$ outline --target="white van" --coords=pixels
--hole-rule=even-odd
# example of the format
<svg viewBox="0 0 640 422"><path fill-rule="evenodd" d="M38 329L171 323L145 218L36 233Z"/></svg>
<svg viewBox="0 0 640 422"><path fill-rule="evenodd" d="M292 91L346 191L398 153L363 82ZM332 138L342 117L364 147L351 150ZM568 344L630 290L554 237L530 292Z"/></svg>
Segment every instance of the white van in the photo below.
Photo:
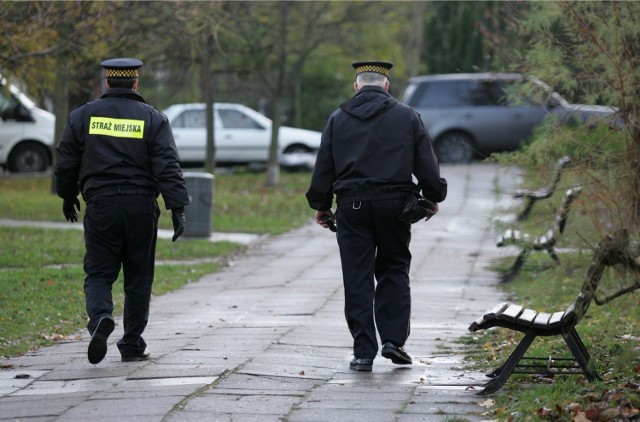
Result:
<svg viewBox="0 0 640 422"><path fill-rule="evenodd" d="M25 95L16 87L10 84L0 74L0 166L7 168L10 172L30 172L45 171L50 166L54 144L55 118L54 114L37 107L34 102Z"/></svg>

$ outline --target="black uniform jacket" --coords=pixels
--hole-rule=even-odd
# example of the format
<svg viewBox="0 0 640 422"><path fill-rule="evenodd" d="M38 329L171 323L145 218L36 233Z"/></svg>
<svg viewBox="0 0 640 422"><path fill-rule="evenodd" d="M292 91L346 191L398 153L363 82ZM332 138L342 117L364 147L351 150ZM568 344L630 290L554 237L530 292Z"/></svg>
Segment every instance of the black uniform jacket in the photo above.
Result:
<svg viewBox="0 0 640 422"><path fill-rule="evenodd" d="M306 195L310 208L323 211L331 209L334 192L338 203L396 198L419 189L427 199L433 202L442 202L446 197L447 181L440 177L439 165L431 144L430 138L419 115L409 107L401 103L377 86L365 86L351 99L341 105L339 109L332 113L325 124L310 187ZM412 173L417 178L418 185L413 184Z"/></svg>
<svg viewBox="0 0 640 422"><path fill-rule="evenodd" d="M162 194L167 209L181 208L189 204L189 198L179 164L178 152L170 125L165 115L146 103L138 93L130 89L112 88L99 99L82 105L72 111L60 142L56 149L57 154L56 175L58 196L67 199L76 198L80 190L85 198L97 191L112 187L137 188L154 190Z"/></svg>

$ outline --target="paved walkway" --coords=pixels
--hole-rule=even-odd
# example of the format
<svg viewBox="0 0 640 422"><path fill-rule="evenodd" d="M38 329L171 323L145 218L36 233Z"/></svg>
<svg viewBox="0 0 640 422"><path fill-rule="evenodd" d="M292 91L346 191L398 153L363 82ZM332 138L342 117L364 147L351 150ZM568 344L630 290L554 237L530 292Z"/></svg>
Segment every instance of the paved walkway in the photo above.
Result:
<svg viewBox="0 0 640 422"><path fill-rule="evenodd" d="M489 263L506 252L496 247L490 217L495 208L505 204L495 193L498 186L514 182L498 166L479 164L467 166L443 166L442 173L449 181L449 196L432 222L414 224L412 246L412 332L405 349L415 358L412 367L397 366L378 356L372 373L358 373L348 370L352 344L343 315L343 296L338 250L333 233L311 224L274 238L256 240L245 253L226 268L174 292L152 299L150 323L144 335L154 358L147 362L121 363L115 342L123 330L119 319L105 360L96 366L88 363L86 356L88 334L80 341L61 343L18 358L0 360L0 420L57 421L363 421L427 421L488 419L473 389L486 379L480 374L465 369L458 339L466 334L469 323L502 298L496 287L498 277L487 268Z"/></svg>

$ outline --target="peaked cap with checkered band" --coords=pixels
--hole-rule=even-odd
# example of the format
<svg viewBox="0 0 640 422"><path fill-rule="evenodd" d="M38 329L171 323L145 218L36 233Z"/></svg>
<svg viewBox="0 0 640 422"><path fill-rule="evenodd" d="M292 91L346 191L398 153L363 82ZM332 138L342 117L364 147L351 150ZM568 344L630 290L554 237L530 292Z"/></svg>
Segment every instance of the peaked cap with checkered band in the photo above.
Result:
<svg viewBox="0 0 640 422"><path fill-rule="evenodd" d="M356 71L356 74L367 72L372 72L381 74L389 78L389 70L393 67L393 63L381 61L360 61L352 63L352 65Z"/></svg>
<svg viewBox="0 0 640 422"><path fill-rule="evenodd" d="M110 59L101 62L101 66L105 69L105 78L138 78L138 69L143 65L143 61L133 58L116 58Z"/></svg>

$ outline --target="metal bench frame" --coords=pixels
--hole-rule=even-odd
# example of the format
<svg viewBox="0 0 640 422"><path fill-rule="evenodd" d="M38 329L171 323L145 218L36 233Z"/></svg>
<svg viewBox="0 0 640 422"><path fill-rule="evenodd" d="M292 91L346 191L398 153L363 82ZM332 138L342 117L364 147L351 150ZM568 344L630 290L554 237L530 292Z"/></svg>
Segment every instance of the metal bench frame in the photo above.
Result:
<svg viewBox="0 0 640 422"><path fill-rule="evenodd" d="M513 280L524 264L529 255L533 251L546 251L555 262L559 263L559 258L555 250L555 246L559 238L563 234L571 205L574 200L580 195L581 190L578 186L568 190L559 209L555 212L552 226L546 233L539 237L534 237L527 233L511 229L505 231L496 243L497 247L502 247L510 245L518 246L522 249L520 253L509 270L502 278L502 282L508 282Z"/></svg>
<svg viewBox="0 0 640 422"><path fill-rule="evenodd" d="M524 333L523 338L505 362L486 376L492 378L478 394L485 395L495 392L504 385L512 373L539 374L543 375L556 374L583 374L589 382L600 379L590 356L575 328L585 315L595 295L600 280L606 268L618 264L624 264L636 271L640 270L640 263L627 251L629 236L627 230L620 230L612 236L607 236L596 248L577 299L564 311L549 313L528 309L516 304L500 303L488 311L468 327L471 332L497 327L501 327ZM528 357L524 355L535 338L539 336L555 336L561 335L573 358L537 357ZM528 363L521 364L522 359Z"/></svg>
<svg viewBox="0 0 640 422"><path fill-rule="evenodd" d="M558 161L556 167L554 176L550 184L542 188L534 190L530 190L524 189L513 192L513 198L523 198L526 200L525 207L517 217L517 221L522 221L527 218L530 213L533 206L536 201L548 198L553 194L560 180L563 171L566 165L570 163L571 159L567 156L563 156Z"/></svg>

